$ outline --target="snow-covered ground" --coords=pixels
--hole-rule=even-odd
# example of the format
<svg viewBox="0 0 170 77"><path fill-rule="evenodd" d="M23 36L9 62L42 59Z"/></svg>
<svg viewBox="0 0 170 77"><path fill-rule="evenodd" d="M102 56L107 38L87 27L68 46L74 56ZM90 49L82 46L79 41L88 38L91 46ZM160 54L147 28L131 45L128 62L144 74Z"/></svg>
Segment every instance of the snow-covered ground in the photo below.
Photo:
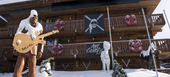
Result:
<svg viewBox="0 0 170 77"><path fill-rule="evenodd" d="M125 69L125 70L127 73L128 77L157 77L156 74L156 72L145 69ZM158 72L158 76L161 77L170 77L170 74L166 74L164 73Z"/></svg>
<svg viewBox="0 0 170 77"><path fill-rule="evenodd" d="M90 70L88 71L52 71L53 74L52 77L111 77L111 75L113 71L108 72L104 72L100 70L95 71L97 70ZM145 69L125 69L125 70L127 73L128 77L156 77L156 73L153 71L152 71ZM3 73L5 74L1 73L0 72L0 77L12 77L13 73ZM158 73L159 77L170 77L170 74L160 73L160 72Z"/></svg>

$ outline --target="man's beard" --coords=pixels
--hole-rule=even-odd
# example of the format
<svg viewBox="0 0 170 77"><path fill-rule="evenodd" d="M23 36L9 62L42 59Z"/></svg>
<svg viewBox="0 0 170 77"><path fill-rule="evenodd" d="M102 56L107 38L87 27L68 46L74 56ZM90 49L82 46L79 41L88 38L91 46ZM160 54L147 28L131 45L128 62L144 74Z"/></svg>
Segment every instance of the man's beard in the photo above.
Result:
<svg viewBox="0 0 170 77"><path fill-rule="evenodd" d="M36 24L37 23L33 22L30 24L34 27L36 27Z"/></svg>

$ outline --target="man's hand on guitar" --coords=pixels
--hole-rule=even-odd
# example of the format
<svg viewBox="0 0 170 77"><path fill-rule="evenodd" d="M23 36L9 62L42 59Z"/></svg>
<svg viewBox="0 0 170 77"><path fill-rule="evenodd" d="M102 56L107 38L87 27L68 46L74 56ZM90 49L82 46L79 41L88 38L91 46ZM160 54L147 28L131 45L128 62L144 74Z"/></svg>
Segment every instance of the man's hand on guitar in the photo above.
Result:
<svg viewBox="0 0 170 77"><path fill-rule="evenodd" d="M31 34L32 39L34 40L36 37L36 35L35 34Z"/></svg>
<svg viewBox="0 0 170 77"><path fill-rule="evenodd" d="M38 53L37 57L40 58L42 57L42 52L38 52Z"/></svg>
<svg viewBox="0 0 170 77"><path fill-rule="evenodd" d="M14 55L17 56L20 54L14 49L13 52Z"/></svg>
<svg viewBox="0 0 170 77"><path fill-rule="evenodd" d="M16 43L18 45L22 43L20 42L22 42L19 38Z"/></svg>

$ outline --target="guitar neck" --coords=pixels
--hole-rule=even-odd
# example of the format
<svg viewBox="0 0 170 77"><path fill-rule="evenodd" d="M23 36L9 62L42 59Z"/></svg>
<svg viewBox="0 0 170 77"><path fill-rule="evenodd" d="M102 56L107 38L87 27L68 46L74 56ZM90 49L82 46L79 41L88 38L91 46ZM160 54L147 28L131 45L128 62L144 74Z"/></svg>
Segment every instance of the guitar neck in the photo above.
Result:
<svg viewBox="0 0 170 77"><path fill-rule="evenodd" d="M50 32L37 36L40 38L46 37L53 34L58 33L60 32L57 30L55 30Z"/></svg>

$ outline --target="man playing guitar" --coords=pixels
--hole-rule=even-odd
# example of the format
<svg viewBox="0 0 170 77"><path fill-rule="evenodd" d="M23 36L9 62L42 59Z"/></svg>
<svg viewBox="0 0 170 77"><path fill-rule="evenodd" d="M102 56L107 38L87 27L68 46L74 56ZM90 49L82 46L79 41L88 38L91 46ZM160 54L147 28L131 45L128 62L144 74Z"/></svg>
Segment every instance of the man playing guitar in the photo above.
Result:
<svg viewBox="0 0 170 77"><path fill-rule="evenodd" d="M36 75L36 54L38 58L41 58L43 50L43 46L44 48L43 44L39 44L41 45L35 45L29 52L25 53L20 53L18 54L18 58L15 68L14 72L13 77L21 77L21 74L23 69L26 62L27 61L28 61L29 71L29 77L35 77ZM33 40L34 39L36 38L35 32L43 33L41 32L43 32L43 28L41 24L38 21L38 14L36 10L31 10L30 15L28 18L24 19L20 22L19 27L17 30L16 34L15 35L24 33L26 34L30 34ZM17 43L21 43L22 42L21 40L17 40ZM41 48L36 48L39 46ZM42 37L41 39L43 39ZM41 50L38 50L39 49Z"/></svg>

